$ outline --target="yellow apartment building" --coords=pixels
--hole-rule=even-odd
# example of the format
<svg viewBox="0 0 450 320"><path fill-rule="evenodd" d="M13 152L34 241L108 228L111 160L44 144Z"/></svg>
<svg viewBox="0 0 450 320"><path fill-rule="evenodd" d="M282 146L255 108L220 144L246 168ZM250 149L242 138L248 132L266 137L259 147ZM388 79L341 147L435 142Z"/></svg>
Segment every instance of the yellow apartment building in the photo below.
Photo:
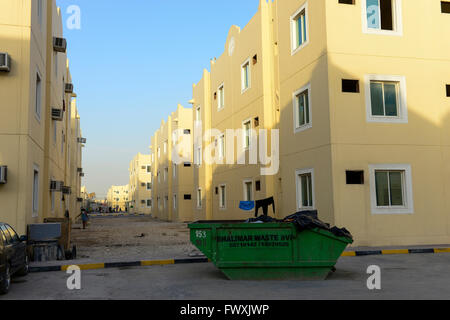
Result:
<svg viewBox="0 0 450 320"><path fill-rule="evenodd" d="M129 210L130 192L129 185L124 185L126 186L111 186L107 193L107 201L108 207L112 208L112 210L122 212L128 211Z"/></svg>
<svg viewBox="0 0 450 320"><path fill-rule="evenodd" d="M151 159L151 155L144 155L139 152L130 163L129 172L130 179L129 188L130 193L129 196L129 207L130 213L139 214L151 214L152 204L152 178Z"/></svg>
<svg viewBox="0 0 450 320"><path fill-rule="evenodd" d="M155 202L152 207L152 215L158 219L170 221L192 221L192 198L193 185L192 181L193 171L192 156L189 142L192 138L192 109L178 105L178 109L169 116L167 122L162 121L160 128L157 130L151 140L153 174L152 195ZM177 141L188 141L187 147L176 149ZM174 156L181 160L174 161Z"/></svg>
<svg viewBox="0 0 450 320"><path fill-rule="evenodd" d="M202 164L194 168L193 179L194 186L193 219L247 219L254 213L241 211L238 207L242 200L259 200L273 196L276 203L276 217L281 218L298 211L318 209L321 219L331 224L349 228L355 237L355 245L366 246L450 243L449 187L450 181L448 123L450 100L450 42L441 41L450 33L449 1L389 0L332 1L328 0L286 0L271 2L261 1L258 11L245 28L231 27L222 56L211 61L211 72L204 71L202 79L193 88L193 94L194 162ZM273 174L262 174L266 164L249 165L255 157L255 149L261 150L261 129L278 129L279 135L279 170ZM206 164L204 158L213 144L213 164ZM199 144L198 132L204 133L210 129L214 131ZM243 130L237 138L227 135L226 129ZM275 140L268 136L267 150L276 150ZM245 164L235 165L238 158L245 159Z"/></svg>
<svg viewBox="0 0 450 320"><path fill-rule="evenodd" d="M0 163L2 174L0 188L0 202L2 206L0 213L0 221L10 223L19 233L24 234L28 224L41 222L48 217L63 217L67 209L72 217L79 209L80 185L78 168L81 168L81 145L78 139L81 135L79 119L72 86L65 86L72 83L66 53L66 42L62 34L62 21L60 9L56 7L55 1L1 0L0 23ZM77 143L73 143L76 137Z"/></svg>

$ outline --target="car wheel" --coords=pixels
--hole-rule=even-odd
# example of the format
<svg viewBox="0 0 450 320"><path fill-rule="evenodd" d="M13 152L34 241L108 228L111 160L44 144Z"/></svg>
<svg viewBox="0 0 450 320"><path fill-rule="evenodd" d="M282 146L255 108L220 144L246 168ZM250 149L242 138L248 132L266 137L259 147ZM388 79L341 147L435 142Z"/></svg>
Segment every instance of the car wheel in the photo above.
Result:
<svg viewBox="0 0 450 320"><path fill-rule="evenodd" d="M29 259L27 254L25 257L25 262L23 267L20 271L15 274L20 277L25 276L29 273Z"/></svg>
<svg viewBox="0 0 450 320"><path fill-rule="evenodd" d="M0 283L0 294L6 294L9 292L11 281L10 267L7 263L5 271L3 275L3 279Z"/></svg>

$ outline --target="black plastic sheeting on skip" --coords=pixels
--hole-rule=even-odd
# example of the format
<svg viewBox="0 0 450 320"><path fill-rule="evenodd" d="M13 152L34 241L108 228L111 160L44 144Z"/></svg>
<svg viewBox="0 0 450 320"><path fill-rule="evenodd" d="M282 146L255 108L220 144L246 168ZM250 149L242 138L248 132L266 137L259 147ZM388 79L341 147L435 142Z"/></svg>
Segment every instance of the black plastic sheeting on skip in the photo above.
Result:
<svg viewBox="0 0 450 320"><path fill-rule="evenodd" d="M318 213L317 209L312 211L301 211L287 217L282 220L278 220L268 216L263 215L257 218L253 218L246 221L246 223L268 223L275 222L292 223L295 225L299 232L306 230L316 229L317 228L329 231L336 236L341 237L345 237L350 239L354 239L352 235L347 229L343 228L332 227L328 224L321 221L318 217Z"/></svg>

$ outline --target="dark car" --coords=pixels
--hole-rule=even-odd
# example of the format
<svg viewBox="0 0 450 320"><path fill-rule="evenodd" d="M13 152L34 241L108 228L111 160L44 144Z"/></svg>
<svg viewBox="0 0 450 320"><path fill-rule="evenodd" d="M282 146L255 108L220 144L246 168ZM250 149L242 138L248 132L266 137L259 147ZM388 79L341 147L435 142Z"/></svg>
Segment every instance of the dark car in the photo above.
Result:
<svg viewBox="0 0 450 320"><path fill-rule="evenodd" d="M9 292L11 281L11 276L24 276L28 274L29 266L29 262L26 250L26 236L19 237L12 227L4 223L0 223L0 294L5 294Z"/></svg>

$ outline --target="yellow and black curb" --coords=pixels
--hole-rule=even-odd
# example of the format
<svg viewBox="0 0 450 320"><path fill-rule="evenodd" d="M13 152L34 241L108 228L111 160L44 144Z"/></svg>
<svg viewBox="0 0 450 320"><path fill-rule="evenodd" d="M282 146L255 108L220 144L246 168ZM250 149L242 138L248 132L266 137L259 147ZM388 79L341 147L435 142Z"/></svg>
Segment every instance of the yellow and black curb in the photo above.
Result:
<svg viewBox="0 0 450 320"><path fill-rule="evenodd" d="M355 257L381 255L389 255L412 254L425 254L446 253L450 253L450 248L422 248L420 249L397 249L383 250L361 251L347 251L342 254L343 257Z"/></svg>
<svg viewBox="0 0 450 320"><path fill-rule="evenodd" d="M161 260L143 261L121 262L104 263L82 264L74 264L82 270L110 269L113 268L138 267L159 266L170 265L183 264L206 263L210 260L206 258L190 258L188 259L177 259ZM66 271L72 265L65 265L61 266L50 266L34 267L30 267L29 271L32 273L49 272L62 271Z"/></svg>
<svg viewBox="0 0 450 320"><path fill-rule="evenodd" d="M161 266L183 264L206 263L211 261L207 258L188 258L186 259L178 259L158 260L123 262L102 263L86 264L82 264L76 265L82 270L110 269L113 268L138 267ZM422 249L400 249L361 251L347 251L342 254L342 257L361 257L365 256L388 255L413 254L427 254L450 253L450 248L424 248ZM52 266L30 267L30 272L34 273L47 272L67 271L67 269L72 265L65 265L63 266Z"/></svg>

